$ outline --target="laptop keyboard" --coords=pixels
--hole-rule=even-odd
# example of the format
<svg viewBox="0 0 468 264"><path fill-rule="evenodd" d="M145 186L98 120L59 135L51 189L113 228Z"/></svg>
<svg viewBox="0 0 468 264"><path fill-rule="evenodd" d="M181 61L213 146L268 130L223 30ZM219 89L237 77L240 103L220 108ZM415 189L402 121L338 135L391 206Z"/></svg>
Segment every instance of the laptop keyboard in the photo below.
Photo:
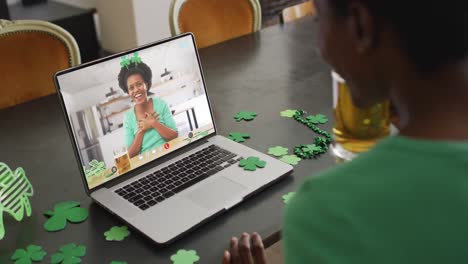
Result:
<svg viewBox="0 0 468 264"><path fill-rule="evenodd" d="M215 145L211 145L203 149L161 169L149 175L116 190L115 192L122 197L141 209L145 210L157 204L200 181L205 179L226 168L236 163L242 158L230 152Z"/></svg>

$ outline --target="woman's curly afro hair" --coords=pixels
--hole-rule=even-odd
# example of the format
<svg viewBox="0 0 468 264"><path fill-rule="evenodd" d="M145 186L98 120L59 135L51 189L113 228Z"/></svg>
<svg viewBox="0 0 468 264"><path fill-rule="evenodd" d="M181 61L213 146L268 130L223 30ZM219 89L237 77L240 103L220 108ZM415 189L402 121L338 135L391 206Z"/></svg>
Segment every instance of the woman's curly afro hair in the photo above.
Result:
<svg viewBox="0 0 468 264"><path fill-rule="evenodd" d="M129 76L133 75L138 74L142 77L147 86L148 91L151 88L152 84L152 72L150 67L146 64L142 62L141 63L135 64L136 63L132 63L127 67L122 67L120 72L118 76L119 87L126 93L128 94L127 80Z"/></svg>

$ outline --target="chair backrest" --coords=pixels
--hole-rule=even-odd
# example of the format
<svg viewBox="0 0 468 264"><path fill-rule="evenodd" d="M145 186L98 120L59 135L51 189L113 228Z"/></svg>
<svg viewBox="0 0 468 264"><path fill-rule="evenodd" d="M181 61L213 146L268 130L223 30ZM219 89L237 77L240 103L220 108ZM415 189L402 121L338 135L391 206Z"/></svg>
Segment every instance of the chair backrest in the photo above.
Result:
<svg viewBox="0 0 468 264"><path fill-rule="evenodd" d="M312 2L310 0L303 3L299 4L283 9L280 20L282 23L286 23L303 17L309 15L314 15L316 12L315 8Z"/></svg>
<svg viewBox="0 0 468 264"><path fill-rule="evenodd" d="M79 48L74 38L66 31L58 26L48 22L32 20L18 20L14 21L0 20L0 57L2 61L0 64L0 109L8 107L54 93L56 92L53 80L53 74L58 71L81 63Z"/></svg>
<svg viewBox="0 0 468 264"><path fill-rule="evenodd" d="M172 35L176 35L186 32L192 32L195 36L198 48L201 48L216 44L221 42L257 31L261 29L261 8L258 0L172 0L169 17Z"/></svg>

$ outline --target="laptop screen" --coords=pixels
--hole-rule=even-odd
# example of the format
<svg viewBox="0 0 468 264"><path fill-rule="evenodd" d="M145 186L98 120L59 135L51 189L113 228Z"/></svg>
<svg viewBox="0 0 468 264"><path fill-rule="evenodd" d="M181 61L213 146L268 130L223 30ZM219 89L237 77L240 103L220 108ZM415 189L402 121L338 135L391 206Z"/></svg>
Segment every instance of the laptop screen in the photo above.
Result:
<svg viewBox="0 0 468 264"><path fill-rule="evenodd" d="M83 67L57 74L57 82L70 125L89 189L92 189L173 151L198 140L214 132L214 126L194 41L191 34L123 54L122 55Z"/></svg>

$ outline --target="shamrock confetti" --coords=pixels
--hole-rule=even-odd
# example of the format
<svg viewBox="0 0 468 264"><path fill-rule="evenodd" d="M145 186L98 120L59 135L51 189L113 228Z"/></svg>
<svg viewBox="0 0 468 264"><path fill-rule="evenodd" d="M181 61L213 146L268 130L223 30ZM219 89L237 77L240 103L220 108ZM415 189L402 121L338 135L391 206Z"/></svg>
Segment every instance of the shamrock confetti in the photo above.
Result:
<svg viewBox="0 0 468 264"><path fill-rule="evenodd" d="M275 147L269 148L268 153L269 154L274 155L272 156L280 157L288 154L288 148L283 147L279 146L277 146Z"/></svg>
<svg viewBox="0 0 468 264"><path fill-rule="evenodd" d="M296 192L289 192L289 193L282 196L283 202L286 204L288 204L290 200L294 197L295 193Z"/></svg>
<svg viewBox="0 0 468 264"><path fill-rule="evenodd" d="M195 250L185 250L181 249L183 250L178 250L178 252L174 255L171 256L171 261L172 259L173 264L192 264L200 260L200 258Z"/></svg>
<svg viewBox="0 0 468 264"><path fill-rule="evenodd" d="M244 167L244 170L250 171L254 171L258 168L263 168L266 166L266 162L265 161L261 161L258 157L248 157L250 158L240 160L239 165L240 167Z"/></svg>
<svg viewBox="0 0 468 264"><path fill-rule="evenodd" d="M112 261L111 264L127 264L127 262L119 261Z"/></svg>
<svg viewBox="0 0 468 264"><path fill-rule="evenodd" d="M5 163L0 163L0 240L4 238L5 232L3 221L3 212L7 213L13 217L16 221L20 221L23 219L25 212L28 217L31 217L32 209L29 199L33 194L33 188L26 175L24 170L20 167L13 172Z"/></svg>
<svg viewBox="0 0 468 264"><path fill-rule="evenodd" d="M323 148L315 144L306 145L302 144L302 145L295 147L295 152L296 156L304 158L314 157L314 156L319 154L323 152Z"/></svg>
<svg viewBox="0 0 468 264"><path fill-rule="evenodd" d="M310 144L312 145L307 145L308 150L314 153L317 153L323 150L322 149L321 147L316 145L317 144Z"/></svg>
<svg viewBox="0 0 468 264"><path fill-rule="evenodd" d="M242 133L234 132L229 134L229 139L230 139L236 142L245 142L245 139L250 138L250 135L246 133Z"/></svg>
<svg viewBox="0 0 468 264"><path fill-rule="evenodd" d="M284 117L292 118L297 112L297 110L294 110L289 109L285 110L281 112L280 113L281 116Z"/></svg>
<svg viewBox="0 0 468 264"><path fill-rule="evenodd" d="M41 249L43 248L42 247L35 245L30 245L25 249L17 249L14 253L11 259L16 264L31 264L33 261L36 262L42 261L47 253Z"/></svg>
<svg viewBox="0 0 468 264"><path fill-rule="evenodd" d="M59 203L54 206L54 210L50 210L44 213L45 216L51 217L45 222L44 227L46 231L52 232L62 230L66 227L67 220L72 223L79 223L85 221L88 217L89 214L86 208L79 207L80 203L76 201L69 201L65 202Z"/></svg>
<svg viewBox="0 0 468 264"><path fill-rule="evenodd" d="M257 115L257 113L255 112L241 111L243 112L238 112L234 118L237 122L240 122L241 120L250 121L254 119Z"/></svg>
<svg viewBox="0 0 468 264"><path fill-rule="evenodd" d="M108 231L104 233L105 236L107 241L121 241L125 238L130 235L130 231L129 231L127 226L123 226L119 227L118 226L114 226Z"/></svg>
<svg viewBox="0 0 468 264"><path fill-rule="evenodd" d="M280 160L286 163L293 165L297 165L298 163L301 159L295 155L285 155L287 156L283 156Z"/></svg>
<svg viewBox="0 0 468 264"><path fill-rule="evenodd" d="M52 255L50 263L52 264L56 264L60 263L65 264L76 264L81 263L81 257L84 257L86 253L86 247L82 245L78 246L74 243L70 243L70 244L65 245L60 248L60 252Z"/></svg>
<svg viewBox="0 0 468 264"><path fill-rule="evenodd" d="M322 114L318 114L316 115L311 115L307 117L307 120L313 123L314 124L324 124L328 122L328 120L326 116Z"/></svg>

